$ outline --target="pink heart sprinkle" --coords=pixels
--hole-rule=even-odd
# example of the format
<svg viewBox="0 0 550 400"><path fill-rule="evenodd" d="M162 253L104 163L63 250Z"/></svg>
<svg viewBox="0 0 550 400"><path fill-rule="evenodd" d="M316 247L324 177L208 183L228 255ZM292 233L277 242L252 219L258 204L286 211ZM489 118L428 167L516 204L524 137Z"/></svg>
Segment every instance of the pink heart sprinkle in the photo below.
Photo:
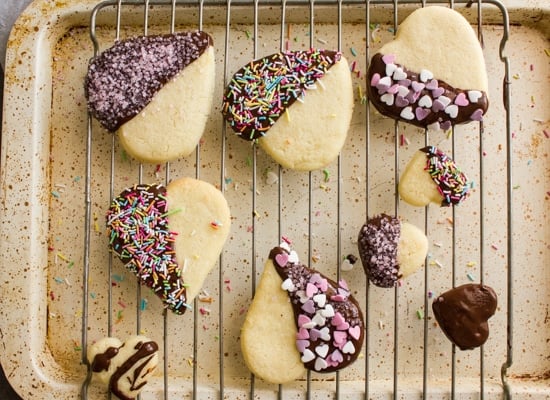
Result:
<svg viewBox="0 0 550 400"><path fill-rule="evenodd" d="M409 79L403 79L398 82L398 84L405 87L409 87L411 84L411 80Z"/></svg>
<svg viewBox="0 0 550 400"><path fill-rule="evenodd" d="M306 287L306 296L310 298L314 296L318 291L317 287L313 284L312 283L308 283Z"/></svg>
<svg viewBox="0 0 550 400"><path fill-rule="evenodd" d="M301 353L303 353L305 349L309 347L310 343L310 341L308 340L296 340L296 344L297 350Z"/></svg>
<svg viewBox="0 0 550 400"><path fill-rule="evenodd" d="M288 261L288 254L284 253L280 253L275 256L275 260L277 264L281 267L285 267L287 265Z"/></svg>
<svg viewBox="0 0 550 400"><path fill-rule="evenodd" d="M326 292L328 288L328 281L326 279L322 279L321 281L317 283L317 287L323 292Z"/></svg>
<svg viewBox="0 0 550 400"><path fill-rule="evenodd" d="M315 284L319 283L323 279L319 273L316 273L312 274L309 280L311 283Z"/></svg>
<svg viewBox="0 0 550 400"><path fill-rule="evenodd" d="M343 357L342 353L338 350L334 350L334 351L330 356L332 360L338 363L344 362L343 361Z"/></svg>
<svg viewBox="0 0 550 400"><path fill-rule="evenodd" d="M414 90L410 90L406 97L404 98L410 103L408 104L412 104L416 102L420 96L421 94L421 92L415 92Z"/></svg>
<svg viewBox="0 0 550 400"><path fill-rule="evenodd" d="M313 300L308 300L302 305L301 309L306 312L312 314L315 312L315 308Z"/></svg>
<svg viewBox="0 0 550 400"><path fill-rule="evenodd" d="M417 107L415 110L415 115L417 120L420 121L424 120L431 112L429 109L426 109L421 107Z"/></svg>
<svg viewBox="0 0 550 400"><path fill-rule="evenodd" d="M335 331L333 334L334 338L334 342L337 344L341 343L346 341L347 337L347 332L343 331Z"/></svg>
<svg viewBox="0 0 550 400"><path fill-rule="evenodd" d="M444 88L440 87L439 87L432 90L432 96L433 98L437 98L444 94Z"/></svg>
<svg viewBox="0 0 550 400"><path fill-rule="evenodd" d="M310 330L310 337L311 341L315 342L316 341L321 337L321 332L318 330L313 328L313 329Z"/></svg>
<svg viewBox="0 0 550 400"><path fill-rule="evenodd" d="M401 96L397 96L395 100L395 105L400 108L403 107L407 106L409 104L409 100L406 99Z"/></svg>
<svg viewBox="0 0 550 400"><path fill-rule="evenodd" d="M387 93L394 94L396 94L397 93L399 88L399 84L396 84L392 85L389 89L388 87Z"/></svg>
<svg viewBox="0 0 550 400"><path fill-rule="evenodd" d="M438 112L444 110L445 108L445 104L439 100L437 99L435 100L434 100L432 105L432 109L434 112Z"/></svg>
<svg viewBox="0 0 550 400"><path fill-rule="evenodd" d="M361 333L361 329L359 325L358 325L354 327L350 327L348 331L351 336L355 339L358 340L360 337Z"/></svg>
<svg viewBox="0 0 550 400"><path fill-rule="evenodd" d="M450 120L447 120L440 122L440 126L441 130L446 131L450 129L452 125Z"/></svg>
<svg viewBox="0 0 550 400"><path fill-rule="evenodd" d="M339 331L347 331L350 327L349 323L345 322L342 323L335 327Z"/></svg>
<svg viewBox="0 0 550 400"><path fill-rule="evenodd" d="M435 79L433 79L426 83L426 89L430 90L434 90L434 89L438 88L438 81Z"/></svg>
<svg viewBox="0 0 550 400"><path fill-rule="evenodd" d="M483 121L483 110L481 109L477 109L471 114L470 118L471 120L480 122Z"/></svg>
<svg viewBox="0 0 550 400"><path fill-rule="evenodd" d="M465 93L461 92L456 97L454 101L455 104L459 106L467 106L469 103L468 99L466 97Z"/></svg>
<svg viewBox="0 0 550 400"><path fill-rule="evenodd" d="M395 55L391 54L387 54L382 56L382 61L386 64L390 64L394 63L395 59Z"/></svg>
<svg viewBox="0 0 550 400"><path fill-rule="evenodd" d="M301 329L302 326L311 322L311 319L307 316L303 314L300 314L298 317L298 325Z"/></svg>
<svg viewBox="0 0 550 400"><path fill-rule="evenodd" d="M299 328L298 332L296 334L296 339L302 340L307 339L311 338L310 337L308 330L304 328Z"/></svg>
<svg viewBox="0 0 550 400"><path fill-rule="evenodd" d="M349 291L349 288L347 283L344 279L340 279L338 283L340 287L346 290L347 291Z"/></svg>
<svg viewBox="0 0 550 400"><path fill-rule="evenodd" d="M331 324L334 326L338 326L345 322L345 320L341 313L337 311L332 319Z"/></svg>
<svg viewBox="0 0 550 400"><path fill-rule="evenodd" d="M424 89L426 85L420 82L414 81L413 81L411 85L412 88L414 92L419 92Z"/></svg>
<svg viewBox="0 0 550 400"><path fill-rule="evenodd" d="M344 302L346 299L346 297L342 295L339 294L331 296L331 300L335 302Z"/></svg>
<svg viewBox="0 0 550 400"><path fill-rule="evenodd" d="M371 80L370 85L374 87L376 87L380 79L380 74L376 73L372 76Z"/></svg>

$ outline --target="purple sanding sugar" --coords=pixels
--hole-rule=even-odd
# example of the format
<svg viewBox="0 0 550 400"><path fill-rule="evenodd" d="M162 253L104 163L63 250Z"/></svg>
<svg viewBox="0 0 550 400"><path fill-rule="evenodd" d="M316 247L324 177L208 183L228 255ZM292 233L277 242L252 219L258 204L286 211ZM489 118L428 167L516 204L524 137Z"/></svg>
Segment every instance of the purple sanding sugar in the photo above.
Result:
<svg viewBox="0 0 550 400"><path fill-rule="evenodd" d="M91 61L85 81L85 93L88 104L88 109L104 128L114 131L137 114L148 104L163 85L172 79L184 68L199 57L212 43L211 37L204 32L196 31L162 35L141 36L119 41Z"/></svg>
<svg viewBox="0 0 550 400"><path fill-rule="evenodd" d="M363 226L360 231L358 239L358 248L361 260L366 273L370 281L377 286L386 288L393 287L401 276L399 273L399 266L397 262L397 251L401 228L400 221L396 218L383 214L369 219Z"/></svg>

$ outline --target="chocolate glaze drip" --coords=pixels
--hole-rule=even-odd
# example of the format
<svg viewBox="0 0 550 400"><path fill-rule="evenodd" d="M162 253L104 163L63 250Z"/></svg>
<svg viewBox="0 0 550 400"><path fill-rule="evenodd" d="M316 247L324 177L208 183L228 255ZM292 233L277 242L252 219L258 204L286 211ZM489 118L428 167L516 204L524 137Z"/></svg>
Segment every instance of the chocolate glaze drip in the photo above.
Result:
<svg viewBox="0 0 550 400"><path fill-rule="evenodd" d="M186 292L181 275L181 269L177 262L174 247L174 235L169 229L167 214L169 210L166 200L166 188L162 185L152 185L140 184L124 190L112 203L106 217L109 237L109 247L125 264L126 268L136 274L139 278L141 283L151 288L167 307L177 314L182 314L187 310L186 297Z"/></svg>
<svg viewBox="0 0 550 400"><path fill-rule="evenodd" d="M306 51L300 51L276 53L251 62L239 69L233 76L224 94L222 113L233 129L240 137L246 140L253 140L264 136L269 129L296 100L301 100L306 90L316 83L341 57L341 53L327 50L310 49Z"/></svg>
<svg viewBox="0 0 550 400"><path fill-rule="evenodd" d="M106 50L91 61L85 81L85 93L88 103L88 109L106 130L114 131L141 111L161 88L184 68L202 55L207 48L213 44L212 38L205 32L197 31L162 35L141 36L117 42L114 46Z"/></svg>
<svg viewBox="0 0 550 400"><path fill-rule="evenodd" d="M135 386L139 378L144 378L153 371L147 369L143 375L142 372L152 358L154 354L158 351L158 347L157 343L153 341L143 343L139 342L135 347L136 352L130 357L119 367L117 369L110 379L110 391L122 400L133 400L135 397L130 397L123 393L119 387L119 383L121 378L137 364L141 362L141 363L135 370L132 378L128 377L131 384L130 389L131 391L138 390L148 382L144 381L136 386Z"/></svg>
<svg viewBox="0 0 550 400"><path fill-rule="evenodd" d="M497 305L497 298L496 294L492 288L488 286L479 284L467 284L454 288L442 294L435 299L432 304L434 315L445 335L462 350L472 349L480 346L487 340L489 333L488 319L495 313Z"/></svg>
<svg viewBox="0 0 550 400"><path fill-rule="evenodd" d="M436 80L428 70L419 72L411 71L404 66L393 63L393 56L378 53L373 56L367 72L367 91L369 98L380 114L424 128L430 127L446 130L457 124L463 123L474 120L481 121L488 108L488 98L484 92L473 89L463 89L455 88L443 81ZM395 68L399 68L398 73L395 72Z"/></svg>
<svg viewBox="0 0 550 400"><path fill-rule="evenodd" d="M358 251L366 274L370 282L377 286L385 288L394 287L397 282L402 276L399 272L399 265L397 261L397 251L401 230L401 225L399 219L390 216L386 214L381 214L371 218L361 228L358 239Z"/></svg>
<svg viewBox="0 0 550 400"><path fill-rule="evenodd" d="M313 371L325 373L336 371L349 365L358 357L364 338L364 324L362 314L358 304L344 284L339 284L323 276L316 271L303 265L298 262L288 261L289 252L281 247L274 247L269 255L279 275L284 282L293 287L286 289L293 308L297 329L296 344L305 367Z"/></svg>
<svg viewBox="0 0 550 400"><path fill-rule="evenodd" d="M111 363L111 359L117 356L119 352L119 348L115 347L110 347L103 353L97 354L92 362L91 368L93 372L97 372L98 373L103 371L107 371L109 368Z"/></svg>

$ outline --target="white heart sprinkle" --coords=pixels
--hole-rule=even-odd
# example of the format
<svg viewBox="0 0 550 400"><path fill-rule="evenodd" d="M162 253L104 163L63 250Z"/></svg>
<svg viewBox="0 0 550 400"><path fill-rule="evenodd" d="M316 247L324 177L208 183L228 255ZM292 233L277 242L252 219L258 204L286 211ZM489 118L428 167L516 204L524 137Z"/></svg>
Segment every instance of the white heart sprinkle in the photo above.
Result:
<svg viewBox="0 0 550 400"><path fill-rule="evenodd" d="M433 73L430 71L426 69L422 69L420 73L420 80L425 83L433 78Z"/></svg>
<svg viewBox="0 0 550 400"><path fill-rule="evenodd" d="M323 359L321 358L317 358L315 362L315 366L314 367L316 371L320 371L327 368L328 367L328 363Z"/></svg>
<svg viewBox="0 0 550 400"><path fill-rule="evenodd" d="M386 76L392 76L392 75L397 68L397 66L395 64L391 63L389 64L387 64L385 69L386 73Z"/></svg>
<svg viewBox="0 0 550 400"><path fill-rule="evenodd" d="M451 99L449 97L443 96L441 96L436 99L442 103L444 107L446 107L451 103Z"/></svg>
<svg viewBox="0 0 550 400"><path fill-rule="evenodd" d="M317 312L313 318L312 317L312 322L313 322L318 326L324 326L326 323L326 318L322 316L320 312L318 314Z"/></svg>
<svg viewBox="0 0 550 400"><path fill-rule="evenodd" d="M279 179L277 174L276 174L272 171L268 171L266 175L266 184L271 185L272 185L279 182L278 181Z"/></svg>
<svg viewBox="0 0 550 400"><path fill-rule="evenodd" d="M334 308L329 304L328 303L322 311L321 309L321 313L324 317L329 318L333 317L335 314Z"/></svg>
<svg viewBox="0 0 550 400"><path fill-rule="evenodd" d="M313 297L313 301L321 308L323 308L325 306L326 302L326 295L324 294L318 294L314 296Z"/></svg>
<svg viewBox="0 0 550 400"><path fill-rule="evenodd" d="M279 247L280 247L285 250L289 252L290 252L290 247L288 243L287 242L284 242L280 243Z"/></svg>
<svg viewBox="0 0 550 400"><path fill-rule="evenodd" d="M296 252L297 251L291 251L288 257L288 262L293 263L297 263L299 262L299 258Z"/></svg>
<svg viewBox="0 0 550 400"><path fill-rule="evenodd" d="M410 89L405 86L400 85L397 90L398 97L399 96L404 97L408 95Z"/></svg>
<svg viewBox="0 0 550 400"><path fill-rule="evenodd" d="M414 115L412 111L412 107L410 106L408 106L403 109L400 114L401 117L407 120L413 120L415 116Z"/></svg>
<svg viewBox="0 0 550 400"><path fill-rule="evenodd" d="M297 297L298 295L300 299L300 301L303 305L309 298L304 290L298 290L296 293Z"/></svg>
<svg viewBox="0 0 550 400"><path fill-rule="evenodd" d="M325 341L329 341L331 338L330 331L328 327L325 327L320 330L320 335L321 339Z"/></svg>
<svg viewBox="0 0 550 400"><path fill-rule="evenodd" d="M424 95L419 99L418 104L421 107L427 108L431 108L432 106L432 100L430 96L426 95Z"/></svg>
<svg viewBox="0 0 550 400"><path fill-rule="evenodd" d="M326 344L322 344L324 345L320 345L315 348L315 351L320 357L325 358L327 355L329 350L329 346Z"/></svg>
<svg viewBox="0 0 550 400"><path fill-rule="evenodd" d="M292 292L295 290L295 286L290 278L288 278L281 284L281 288L284 290Z"/></svg>
<svg viewBox="0 0 550 400"><path fill-rule="evenodd" d="M435 121L435 122L427 126L427 129L430 130L439 131L441 130L440 123L437 121Z"/></svg>
<svg viewBox="0 0 550 400"><path fill-rule="evenodd" d="M407 78L407 74L404 72L402 68L398 67L394 72L392 77L393 77L394 80L399 81Z"/></svg>
<svg viewBox="0 0 550 400"><path fill-rule="evenodd" d="M310 350L309 349L305 349L302 355L301 360L304 364L305 363L312 361L316 357L314 353Z"/></svg>
<svg viewBox="0 0 550 400"><path fill-rule="evenodd" d="M456 118L458 114L458 106L454 104L450 105L445 108L445 113L449 115L452 118Z"/></svg>
<svg viewBox="0 0 550 400"><path fill-rule="evenodd" d="M316 322L312 320L312 321L304 323L301 327L305 329L311 329L317 326Z"/></svg>
<svg viewBox="0 0 550 400"><path fill-rule="evenodd" d="M343 346L342 351L345 354L354 354L356 350L353 344L353 342L349 341Z"/></svg>
<svg viewBox="0 0 550 400"><path fill-rule="evenodd" d="M380 100L384 103L389 106L392 106L394 102L394 95L389 93L384 93L380 98Z"/></svg>
<svg viewBox="0 0 550 400"><path fill-rule="evenodd" d="M477 103L478 100L482 97L482 93L480 91L474 90L470 90L472 91L468 91L468 97L470 102L473 103Z"/></svg>
<svg viewBox="0 0 550 400"><path fill-rule="evenodd" d="M348 259L345 259L342 263L340 268L341 270L342 271L347 272L352 270L354 266L350 262Z"/></svg>

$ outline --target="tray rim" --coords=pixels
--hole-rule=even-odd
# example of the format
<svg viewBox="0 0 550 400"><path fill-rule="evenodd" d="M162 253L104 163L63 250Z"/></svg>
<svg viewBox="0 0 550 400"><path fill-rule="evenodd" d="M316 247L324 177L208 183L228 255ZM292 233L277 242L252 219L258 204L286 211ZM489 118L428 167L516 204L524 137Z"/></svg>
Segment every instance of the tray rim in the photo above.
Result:
<svg viewBox="0 0 550 400"><path fill-rule="evenodd" d="M0 164L0 252L8 256L2 259L0 271L18 263L28 267L27 284L15 283L16 296L3 296L0 311L0 341L3 350L0 354L0 361L10 382L21 395L32 389L51 396L69 396L81 383L82 375L79 371L70 376L55 369L56 361L49 352L47 344L46 289L40 283L45 281L46 272L42 265L47 256L47 230L42 227L48 221L49 201L33 201L28 208L12 207L18 200L20 204L26 199L39 199L49 192L49 175L47 165L49 145L49 112L51 93L51 71L39 67L52 58L52 39L67 29L77 26L88 26L90 13L99 1L95 0L59 1L35 0L16 21L9 38L6 55L2 147ZM525 21L515 21L513 16L527 12L534 16L529 23L547 35L550 28L543 23L550 15L550 5L544 0L533 1L533 6L528 10L520 0L502 1L512 16L512 23L521 23ZM23 146L27 151L18 152L17 164L30 171L26 186L8 183L21 181L20 168L11 168L12 156L7 154L12 146L16 146L27 134L29 147ZM10 312L10 306L19 296L35 306L26 308L23 318ZM24 221L29 224L20 239L11 237L11 221ZM548 396L548 387L544 382L539 389L537 384L523 386L522 393L532 392ZM26 238L31 243L40 243L40 246L29 246L22 254L12 250ZM17 64L18 54L29 58L29 63ZM0 291L6 293L8 286L0 281ZM28 133L19 127L28 122ZM522 385L513 386L519 391Z"/></svg>

